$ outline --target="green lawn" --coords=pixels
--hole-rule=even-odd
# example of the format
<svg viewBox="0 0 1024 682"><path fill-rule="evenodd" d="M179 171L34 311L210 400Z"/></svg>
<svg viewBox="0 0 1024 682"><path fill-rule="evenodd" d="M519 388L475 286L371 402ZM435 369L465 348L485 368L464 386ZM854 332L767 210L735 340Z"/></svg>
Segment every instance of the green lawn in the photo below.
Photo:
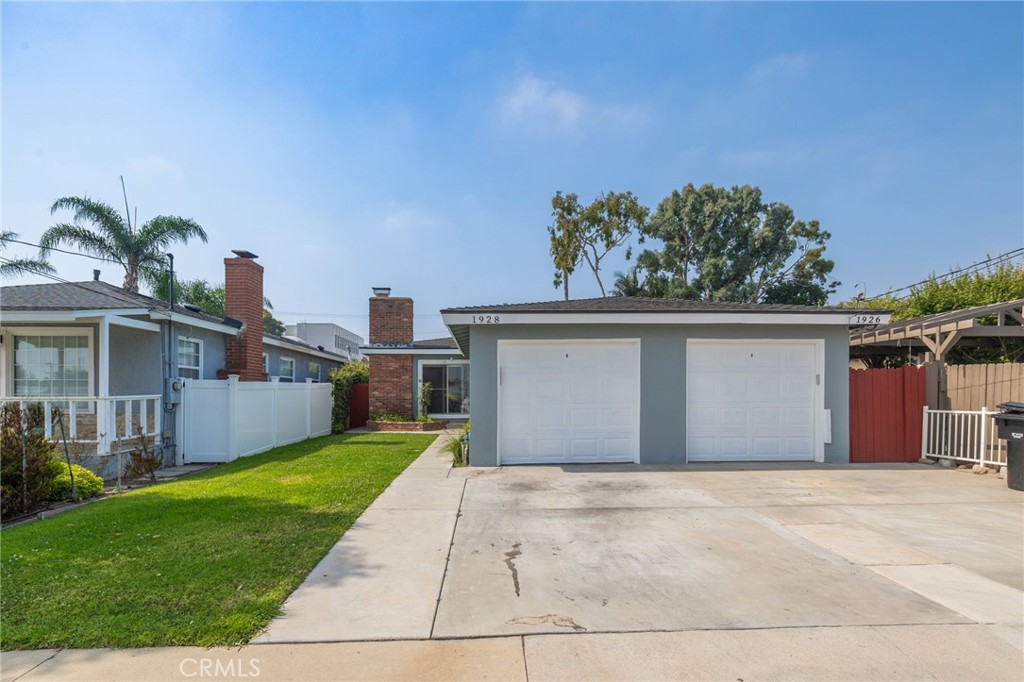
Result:
<svg viewBox="0 0 1024 682"><path fill-rule="evenodd" d="M434 435L373 433L319 438L239 460L182 480L137 490L48 519L4 530L0 536L0 647L4 649L59 647L132 647L166 645L227 645L246 642L274 617L285 599L369 504L432 442Z"/></svg>

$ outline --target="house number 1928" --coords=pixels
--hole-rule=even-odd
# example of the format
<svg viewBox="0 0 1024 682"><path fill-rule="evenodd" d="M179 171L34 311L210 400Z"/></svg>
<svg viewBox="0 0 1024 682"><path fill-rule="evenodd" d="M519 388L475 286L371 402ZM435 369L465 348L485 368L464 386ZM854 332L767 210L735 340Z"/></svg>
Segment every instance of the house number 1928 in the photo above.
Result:
<svg viewBox="0 0 1024 682"><path fill-rule="evenodd" d="M494 315L472 315L472 324L491 324L500 323L500 316Z"/></svg>

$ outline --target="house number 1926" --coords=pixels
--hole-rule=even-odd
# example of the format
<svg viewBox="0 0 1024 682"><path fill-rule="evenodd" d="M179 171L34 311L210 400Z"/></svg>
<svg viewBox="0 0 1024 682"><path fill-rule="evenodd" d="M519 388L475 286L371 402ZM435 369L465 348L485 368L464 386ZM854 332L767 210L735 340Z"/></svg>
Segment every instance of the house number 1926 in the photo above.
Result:
<svg viewBox="0 0 1024 682"><path fill-rule="evenodd" d="M472 315L472 324L489 324L500 323L500 316L494 315Z"/></svg>

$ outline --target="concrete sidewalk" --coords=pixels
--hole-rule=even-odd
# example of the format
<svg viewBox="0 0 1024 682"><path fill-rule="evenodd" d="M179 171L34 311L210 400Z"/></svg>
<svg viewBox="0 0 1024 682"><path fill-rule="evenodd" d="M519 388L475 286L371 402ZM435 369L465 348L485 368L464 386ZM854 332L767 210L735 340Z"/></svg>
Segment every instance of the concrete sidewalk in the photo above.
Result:
<svg viewBox="0 0 1024 682"><path fill-rule="evenodd" d="M266 631L253 640L257 643L290 642L313 642L394 639L430 639L434 620L464 486L466 480L448 478L452 457L441 449L448 438L442 434L373 502L283 605L282 613L270 623Z"/></svg>
<svg viewBox="0 0 1024 682"><path fill-rule="evenodd" d="M7 652L0 656L3 682L75 681L132 682L203 679L232 679L317 682L323 680L588 680L1020 680L1024 674L1021 628L977 625L917 625L664 632L537 635L465 640L398 641L250 645L239 649L163 648L158 649Z"/></svg>

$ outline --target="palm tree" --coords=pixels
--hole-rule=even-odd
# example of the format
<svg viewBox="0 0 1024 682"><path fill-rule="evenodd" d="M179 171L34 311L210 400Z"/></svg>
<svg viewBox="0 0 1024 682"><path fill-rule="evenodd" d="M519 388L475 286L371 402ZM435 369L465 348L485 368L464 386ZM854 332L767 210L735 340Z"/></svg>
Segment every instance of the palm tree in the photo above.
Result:
<svg viewBox="0 0 1024 682"><path fill-rule="evenodd" d="M185 243L194 236L206 244L208 235L195 220L173 216L157 216L141 226L133 225L125 197L126 213L123 217L107 204L84 197L63 197L53 203L51 214L61 210L74 210L73 222L53 225L43 235L40 241L41 254L45 256L52 248L60 244L75 246L86 253L108 259L121 265L125 271L123 289L137 293L139 289L139 274L158 271L165 263L165 250L173 243ZM92 224L88 228L81 223Z"/></svg>
<svg viewBox="0 0 1024 682"><path fill-rule="evenodd" d="M625 273L619 272L615 273L612 296L619 297L635 297L642 296L643 292L643 288L639 281L638 269L635 266Z"/></svg>
<svg viewBox="0 0 1024 682"><path fill-rule="evenodd" d="M4 258L0 265L0 276L6 277L19 276L29 274L54 274L57 270L43 258ZM19 235L12 231L0 231L0 251L6 250L9 243L18 239Z"/></svg>

